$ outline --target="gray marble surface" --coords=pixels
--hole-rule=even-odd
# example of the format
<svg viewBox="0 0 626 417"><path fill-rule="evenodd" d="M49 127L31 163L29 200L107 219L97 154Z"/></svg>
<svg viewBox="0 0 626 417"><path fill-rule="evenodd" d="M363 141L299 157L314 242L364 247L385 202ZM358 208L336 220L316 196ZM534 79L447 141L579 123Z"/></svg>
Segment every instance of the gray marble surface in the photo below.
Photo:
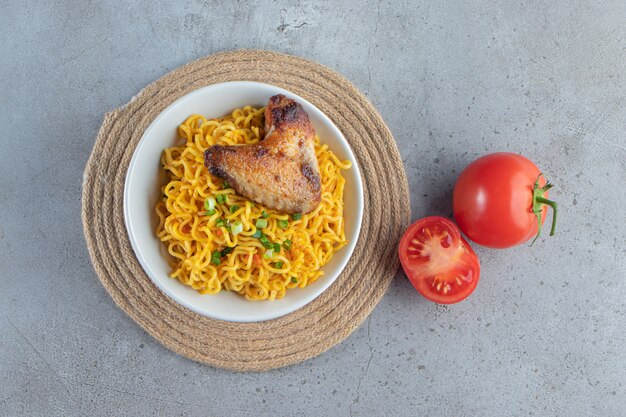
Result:
<svg viewBox="0 0 626 417"><path fill-rule="evenodd" d="M528 2L481 1L327 2L291 1L252 2L236 1L4 1L0 2L0 120L2 162L0 169L0 415L70 416L151 415L332 416L527 416L626 416L626 2L548 0ZM305 363L265 373L241 374L215 369L184 359L159 345L118 308L100 284L90 264L80 222L81 176L104 113L125 103L144 86L186 62L214 52L246 47L282 51L318 61L343 74L366 94L382 114L396 138L410 182L412 218L451 214L451 191L456 176L467 163L484 153L505 150L523 153L536 162L556 185L552 195L562 207L556 238L543 237L534 245L499 251L476 248L482 262L482 279L476 292L466 302L445 308L420 299L400 272L374 313L343 343Z"/></svg>

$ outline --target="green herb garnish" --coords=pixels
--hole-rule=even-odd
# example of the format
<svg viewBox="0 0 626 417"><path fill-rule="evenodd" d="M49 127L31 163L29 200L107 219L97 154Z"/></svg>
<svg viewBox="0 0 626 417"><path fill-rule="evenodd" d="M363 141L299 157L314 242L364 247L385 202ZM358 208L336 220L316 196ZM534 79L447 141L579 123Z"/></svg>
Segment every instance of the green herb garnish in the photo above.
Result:
<svg viewBox="0 0 626 417"><path fill-rule="evenodd" d="M205 199L204 204L204 210L206 211L210 211L214 209L216 201L214 197L209 197Z"/></svg>
<svg viewBox="0 0 626 417"><path fill-rule="evenodd" d="M221 262L221 257L222 255L220 251L213 251L211 257L211 263L214 265L219 265Z"/></svg>
<svg viewBox="0 0 626 417"><path fill-rule="evenodd" d="M237 220L232 223L232 231L233 235L235 235L240 234L243 230L243 222L242 224L241 220Z"/></svg>

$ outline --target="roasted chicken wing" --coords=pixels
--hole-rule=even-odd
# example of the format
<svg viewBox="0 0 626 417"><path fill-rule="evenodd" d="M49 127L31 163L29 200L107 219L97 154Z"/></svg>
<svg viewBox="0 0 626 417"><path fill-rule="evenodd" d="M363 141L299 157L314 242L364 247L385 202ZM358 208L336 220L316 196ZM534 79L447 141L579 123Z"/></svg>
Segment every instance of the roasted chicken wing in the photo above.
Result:
<svg viewBox="0 0 626 417"><path fill-rule="evenodd" d="M307 114L301 105L293 100L282 95L277 95L270 98L265 111L265 138L254 145L234 146L214 145L205 151L205 165L213 175L226 179L238 193L254 201L281 212L288 213L307 213L315 209L321 200L321 179L314 147L315 132Z"/></svg>

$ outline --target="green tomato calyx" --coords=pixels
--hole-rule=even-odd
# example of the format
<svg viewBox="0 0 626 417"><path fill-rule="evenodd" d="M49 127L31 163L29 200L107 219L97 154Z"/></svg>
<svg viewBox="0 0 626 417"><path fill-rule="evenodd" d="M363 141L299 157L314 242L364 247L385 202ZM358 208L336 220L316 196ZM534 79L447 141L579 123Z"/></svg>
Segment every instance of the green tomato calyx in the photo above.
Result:
<svg viewBox="0 0 626 417"><path fill-rule="evenodd" d="M550 232L550 236L554 236L558 211L556 202L545 198L546 192L554 186L548 182L542 187L539 186L539 179L543 174L539 174L533 186L533 194L532 211L537 217L537 226L538 232L530 246L532 246L539 237L542 229L542 220L541 218L543 206L546 205L552 208L553 212L551 229Z"/></svg>

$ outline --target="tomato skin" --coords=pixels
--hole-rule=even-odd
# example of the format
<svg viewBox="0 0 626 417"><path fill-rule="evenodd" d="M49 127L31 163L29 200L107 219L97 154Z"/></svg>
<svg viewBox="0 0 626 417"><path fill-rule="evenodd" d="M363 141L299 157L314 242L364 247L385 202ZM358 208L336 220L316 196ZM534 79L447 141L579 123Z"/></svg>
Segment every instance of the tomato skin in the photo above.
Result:
<svg viewBox="0 0 626 417"><path fill-rule="evenodd" d="M416 221L409 227L402 237L398 250L401 263L407 277L417 291L430 301L442 304L452 304L461 301L469 296L475 289L480 277L480 266L478 258L467 242L462 238L456 225L451 221L443 217L431 216Z"/></svg>
<svg viewBox="0 0 626 417"><path fill-rule="evenodd" d="M539 187L544 187L546 182L537 166L525 157L511 153L494 153L482 157L469 164L458 177L453 194L453 210L455 219L460 229L469 239L483 246L494 248L507 248L526 242L538 233L537 216L532 210L533 198L533 187L539 178ZM547 206L541 208L541 220L543 225L547 212Z"/></svg>

